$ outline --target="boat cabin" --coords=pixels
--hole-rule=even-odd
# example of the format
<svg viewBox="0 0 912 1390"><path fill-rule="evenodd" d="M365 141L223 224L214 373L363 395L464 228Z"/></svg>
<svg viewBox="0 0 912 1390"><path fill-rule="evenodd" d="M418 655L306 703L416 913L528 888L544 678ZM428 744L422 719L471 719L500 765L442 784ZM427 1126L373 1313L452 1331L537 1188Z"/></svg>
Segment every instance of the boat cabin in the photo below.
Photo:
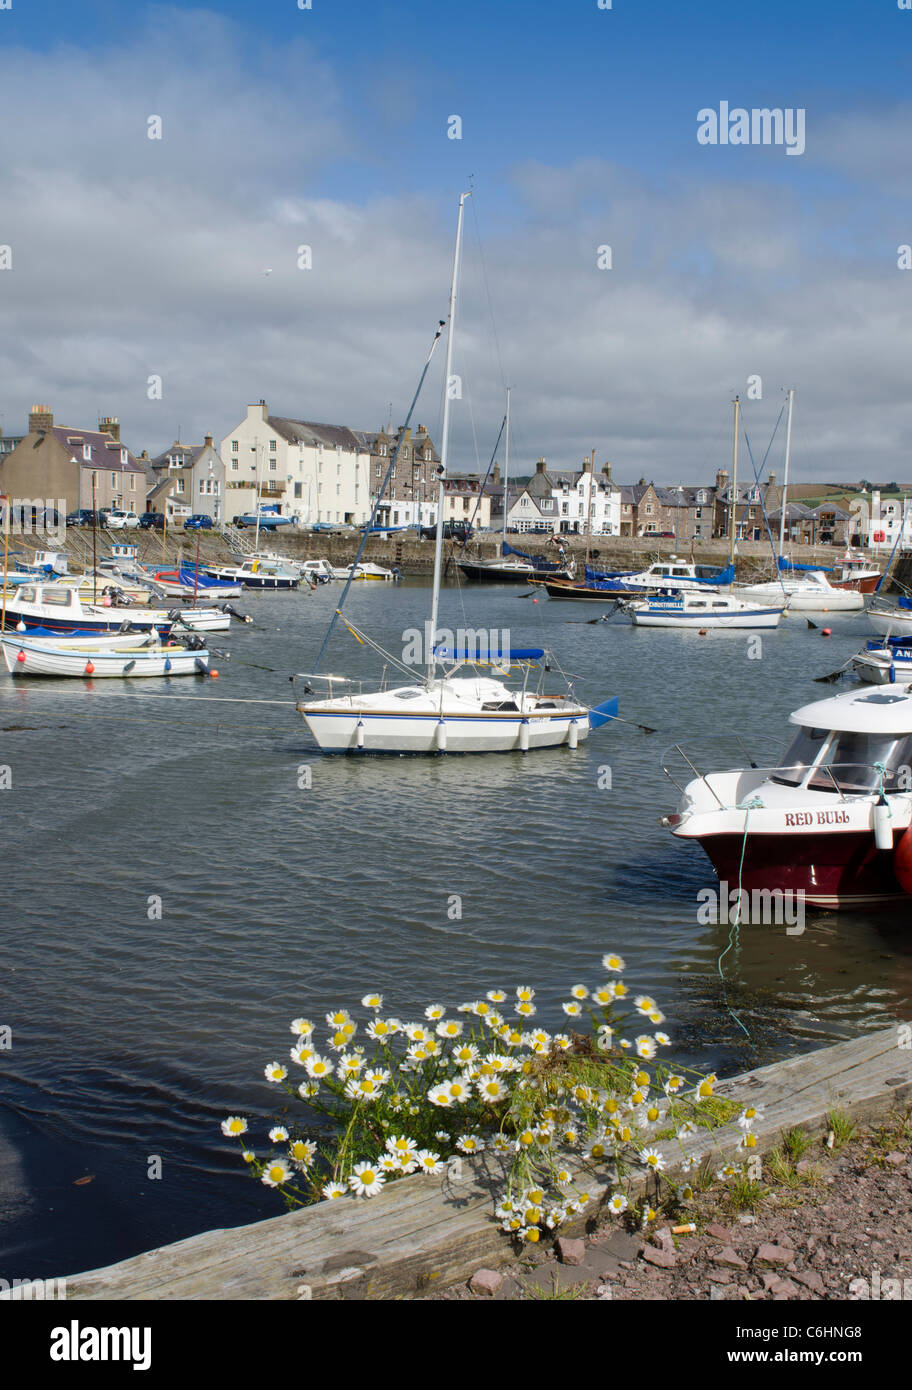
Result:
<svg viewBox="0 0 912 1390"><path fill-rule="evenodd" d="M882 790L886 792L912 791L912 686L898 687L866 691L812 703L789 716L799 728L783 759L783 764L769 779L782 785L838 794L868 794Z"/></svg>

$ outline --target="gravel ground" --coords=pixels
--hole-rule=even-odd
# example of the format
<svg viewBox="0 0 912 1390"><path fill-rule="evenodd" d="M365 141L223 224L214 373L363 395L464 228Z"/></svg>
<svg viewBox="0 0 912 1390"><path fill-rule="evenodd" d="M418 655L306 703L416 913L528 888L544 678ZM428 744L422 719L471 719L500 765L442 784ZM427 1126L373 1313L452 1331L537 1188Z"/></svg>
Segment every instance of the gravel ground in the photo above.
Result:
<svg viewBox="0 0 912 1390"><path fill-rule="evenodd" d="M717 1184L671 1215L662 1214L646 1231L625 1228L617 1218L598 1219L584 1239L557 1239L549 1248L526 1247L498 1269L477 1271L470 1281L432 1296L439 1300L492 1298L511 1300L543 1298L634 1300L856 1300L860 1298L912 1298L912 1122L907 1115L826 1146L826 1136L812 1140L802 1136L764 1158L759 1190L741 1194ZM694 1223L694 1232L672 1234L672 1227Z"/></svg>

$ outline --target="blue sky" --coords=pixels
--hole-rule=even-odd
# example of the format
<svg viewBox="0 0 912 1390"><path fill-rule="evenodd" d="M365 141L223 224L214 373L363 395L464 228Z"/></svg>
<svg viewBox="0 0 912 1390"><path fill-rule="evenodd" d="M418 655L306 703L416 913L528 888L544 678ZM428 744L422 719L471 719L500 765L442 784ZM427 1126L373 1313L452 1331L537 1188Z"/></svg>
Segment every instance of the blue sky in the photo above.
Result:
<svg viewBox="0 0 912 1390"><path fill-rule="evenodd" d="M392 399L400 415L445 297L457 192L475 177L458 343L473 395L454 437L461 466L472 467L498 429L504 376L514 385L519 447L569 467L595 442L620 477L693 478L720 463L731 396L756 371L768 384L752 415L758 432L772 427L784 386L796 387L796 425L807 476L912 475L905 462L912 409L905 388L908 281L896 267L897 245L912 240L909 130L912 16L890 0L834 4L632 3L458 3L317 0L304 12L292 0L161 6L19 0L0 14L0 86L14 115L0 151L0 242L14 246L14 274L0 277L2 427L19 427L32 399L48 400L74 424L117 413L132 444L158 451L176 435L228 434L247 401L265 395L274 411L371 427ZM798 158L778 148L700 146L695 139L698 109L734 105L806 109L807 150ZM157 365L167 374L164 402L147 401L142 383ZM296 273L293 252L299 242L315 245L312 276ZM143 138L147 113L161 113L166 135L156 147ZM611 274L593 269L598 244L613 246ZM445 138L449 115L462 116L463 139ZM430 396L423 414L433 428L440 406Z"/></svg>

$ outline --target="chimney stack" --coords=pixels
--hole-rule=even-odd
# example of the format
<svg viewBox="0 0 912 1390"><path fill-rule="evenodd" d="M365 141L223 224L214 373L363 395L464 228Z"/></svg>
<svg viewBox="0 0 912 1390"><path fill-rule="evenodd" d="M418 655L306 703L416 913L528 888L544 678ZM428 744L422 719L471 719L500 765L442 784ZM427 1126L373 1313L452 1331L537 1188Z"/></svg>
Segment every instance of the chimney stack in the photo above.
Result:
<svg viewBox="0 0 912 1390"><path fill-rule="evenodd" d="M543 457L538 459L536 465L536 469L537 473L542 474L546 471L546 461Z"/></svg>
<svg viewBox="0 0 912 1390"><path fill-rule="evenodd" d="M611 462L606 460L602 467L602 471L607 481L611 481Z"/></svg>
<svg viewBox="0 0 912 1390"><path fill-rule="evenodd" d="M724 469L717 470L716 479L716 489L721 490L727 486L729 479L729 475L728 471Z"/></svg>
<svg viewBox="0 0 912 1390"><path fill-rule="evenodd" d="M120 427L118 417L104 417L100 422L100 430L111 435L115 441L120 442Z"/></svg>
<svg viewBox="0 0 912 1390"><path fill-rule="evenodd" d="M32 406L29 416L29 433L45 433L51 430L53 426L53 415L49 405L36 404Z"/></svg>
<svg viewBox="0 0 912 1390"><path fill-rule="evenodd" d="M207 434L204 439L204 443L206 447L211 448L213 447L213 437L211 434Z"/></svg>

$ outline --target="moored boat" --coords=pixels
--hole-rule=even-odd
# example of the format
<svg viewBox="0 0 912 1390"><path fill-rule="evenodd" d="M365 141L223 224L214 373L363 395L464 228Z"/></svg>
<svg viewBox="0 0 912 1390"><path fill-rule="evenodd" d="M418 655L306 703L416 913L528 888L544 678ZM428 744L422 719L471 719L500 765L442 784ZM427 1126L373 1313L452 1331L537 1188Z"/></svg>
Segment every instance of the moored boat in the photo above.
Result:
<svg viewBox="0 0 912 1390"><path fill-rule="evenodd" d="M644 599L622 601L619 608L628 615L635 626L699 630L724 628L729 629L769 629L777 627L783 614L784 603L762 607L716 591L700 593L670 589L657 592Z"/></svg>
<svg viewBox="0 0 912 1390"><path fill-rule="evenodd" d="M683 793L677 811L663 820L677 838L698 841L722 880L744 890L800 894L809 905L831 908L884 904L906 897L896 869L908 853L912 803L909 787L912 758L912 686L896 684L887 689L861 688L800 707L789 718L799 729L778 768L750 767L701 775L686 749L675 749L698 776L682 788L666 765L664 769Z"/></svg>
<svg viewBox="0 0 912 1390"><path fill-rule="evenodd" d="M178 643L152 643L136 646L132 644L109 646L96 643L84 644L30 638L28 634L1 634L0 641L7 670L15 677L138 678L200 674L210 675L209 654L205 647L190 649Z"/></svg>

